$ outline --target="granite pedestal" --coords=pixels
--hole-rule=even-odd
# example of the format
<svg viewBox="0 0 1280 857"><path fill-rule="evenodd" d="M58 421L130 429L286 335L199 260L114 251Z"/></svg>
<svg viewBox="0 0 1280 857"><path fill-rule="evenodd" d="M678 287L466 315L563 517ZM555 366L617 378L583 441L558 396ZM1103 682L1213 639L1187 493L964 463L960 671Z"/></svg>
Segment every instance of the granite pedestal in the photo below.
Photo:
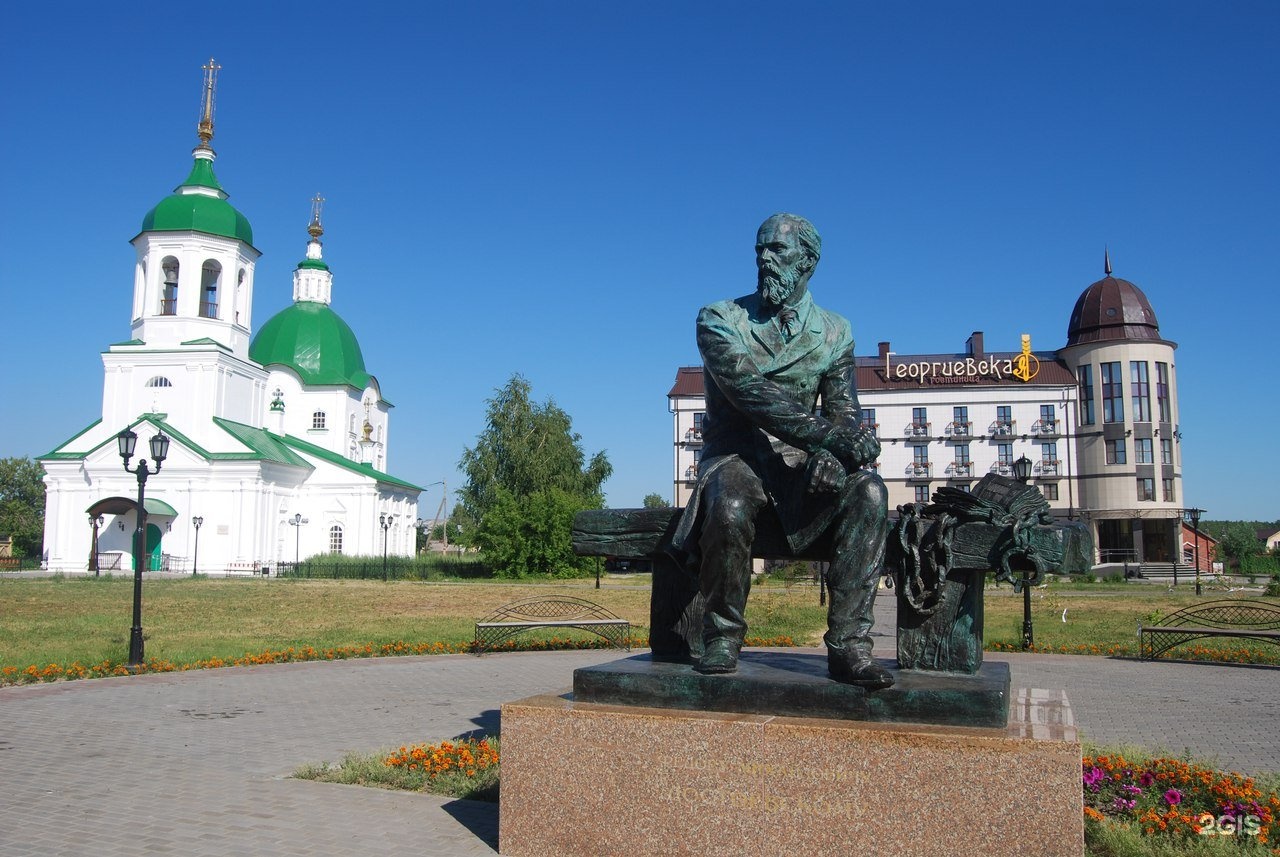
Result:
<svg viewBox="0 0 1280 857"><path fill-rule="evenodd" d="M759 857L876 855L1020 857L1027 854L1079 857L1083 849L1080 748L1064 694L1019 690L1010 704L1008 726L1000 728L875 723L835 719L665 709L581 702L569 694L534 696L502 706L502 797L500 805L500 851L509 857L595 857L610 854Z"/></svg>

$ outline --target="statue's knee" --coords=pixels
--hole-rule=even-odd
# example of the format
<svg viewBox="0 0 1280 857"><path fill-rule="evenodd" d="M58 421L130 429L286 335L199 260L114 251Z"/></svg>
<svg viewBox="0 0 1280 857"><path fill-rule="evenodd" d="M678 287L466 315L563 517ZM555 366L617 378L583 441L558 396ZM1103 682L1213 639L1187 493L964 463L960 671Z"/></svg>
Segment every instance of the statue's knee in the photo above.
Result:
<svg viewBox="0 0 1280 857"><path fill-rule="evenodd" d="M883 481L878 475L865 471L861 471L846 482L844 490L844 505L846 509L871 519L887 519L888 490Z"/></svg>
<svg viewBox="0 0 1280 857"><path fill-rule="evenodd" d="M753 522L756 511L755 505L742 496L718 496L710 505L707 516L707 523L722 530L740 531L745 529Z"/></svg>

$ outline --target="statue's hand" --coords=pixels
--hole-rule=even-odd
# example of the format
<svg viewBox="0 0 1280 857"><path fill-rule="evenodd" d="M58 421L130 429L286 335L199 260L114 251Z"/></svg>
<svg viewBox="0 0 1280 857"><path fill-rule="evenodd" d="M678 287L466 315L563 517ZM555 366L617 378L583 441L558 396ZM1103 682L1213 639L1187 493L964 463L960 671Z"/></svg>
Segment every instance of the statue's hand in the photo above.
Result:
<svg viewBox="0 0 1280 857"><path fill-rule="evenodd" d="M808 484L807 489L809 493L830 493L838 491L843 486L846 475L846 470L836 456L824 449L820 449L810 457L807 468Z"/></svg>
<svg viewBox="0 0 1280 857"><path fill-rule="evenodd" d="M833 429L824 443L824 447L828 450L851 472L875 461L880 455L881 447L872 430L864 426L852 428L842 426Z"/></svg>

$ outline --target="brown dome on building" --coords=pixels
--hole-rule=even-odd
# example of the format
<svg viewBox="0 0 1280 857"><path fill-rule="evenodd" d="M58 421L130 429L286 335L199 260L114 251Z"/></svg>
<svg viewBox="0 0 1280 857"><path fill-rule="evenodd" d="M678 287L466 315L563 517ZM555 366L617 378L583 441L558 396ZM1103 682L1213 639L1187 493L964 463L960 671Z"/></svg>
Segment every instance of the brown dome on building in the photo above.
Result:
<svg viewBox="0 0 1280 857"><path fill-rule="evenodd" d="M1070 317L1067 345L1113 340L1161 340L1157 318L1145 294L1134 283L1111 276L1108 263L1107 276L1086 288L1077 301Z"/></svg>

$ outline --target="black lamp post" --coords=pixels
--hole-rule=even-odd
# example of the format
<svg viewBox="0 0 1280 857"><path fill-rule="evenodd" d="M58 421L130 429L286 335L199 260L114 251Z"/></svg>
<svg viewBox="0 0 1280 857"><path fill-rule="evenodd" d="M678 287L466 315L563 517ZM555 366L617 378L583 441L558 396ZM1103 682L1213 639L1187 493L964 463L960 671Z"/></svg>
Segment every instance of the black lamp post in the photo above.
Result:
<svg viewBox="0 0 1280 857"><path fill-rule="evenodd" d="M288 521L289 525L295 527L295 570L297 569L300 559L300 536L301 526L309 523L309 519L305 518L299 513L295 513L294 517Z"/></svg>
<svg viewBox="0 0 1280 857"><path fill-rule="evenodd" d="M126 472L137 474L138 494L136 513L137 523L134 545L134 570L133 623L131 628L128 665L131 670L139 669L144 663L144 648L141 615L142 570L145 557L145 532L146 522L145 499L145 484L149 475L160 471L162 463L167 456L170 439L161 432L152 437L149 444L154 470L149 469L146 458L140 458L138 465L130 470L129 463L135 451L138 435L128 428L117 436L118 448Z"/></svg>
<svg viewBox="0 0 1280 857"><path fill-rule="evenodd" d="M1029 583L1030 571L1023 571L1023 587L1024 613L1022 631L1022 650L1030 650L1033 645L1033 631L1031 615L1030 590ZM1023 484L1028 483L1032 469L1032 462L1024 455L1012 463L1013 472L1016 479Z"/></svg>
<svg viewBox="0 0 1280 857"><path fill-rule="evenodd" d="M380 515L379 521L384 534L383 571L384 582L388 580L387 557L387 532L391 526L394 515L388 515L384 513Z"/></svg>
<svg viewBox="0 0 1280 857"><path fill-rule="evenodd" d="M202 516L194 516L192 519L192 524L195 530L195 538L193 556L193 576L197 575L198 563L198 544L199 532L204 520Z"/></svg>
<svg viewBox="0 0 1280 857"><path fill-rule="evenodd" d="M1202 589L1200 573L1200 544L1199 523L1204 510L1198 508L1184 509L1184 520L1188 520L1193 529L1195 572L1195 592L1198 596L1202 594ZM1181 545L1179 545L1179 553L1181 550Z"/></svg>
<svg viewBox="0 0 1280 857"><path fill-rule="evenodd" d="M93 530L92 535L92 543L89 567L94 572L95 577L100 575L100 569L98 556L99 552L99 531L105 520L105 517L101 515L95 516L90 515L90 524Z"/></svg>

